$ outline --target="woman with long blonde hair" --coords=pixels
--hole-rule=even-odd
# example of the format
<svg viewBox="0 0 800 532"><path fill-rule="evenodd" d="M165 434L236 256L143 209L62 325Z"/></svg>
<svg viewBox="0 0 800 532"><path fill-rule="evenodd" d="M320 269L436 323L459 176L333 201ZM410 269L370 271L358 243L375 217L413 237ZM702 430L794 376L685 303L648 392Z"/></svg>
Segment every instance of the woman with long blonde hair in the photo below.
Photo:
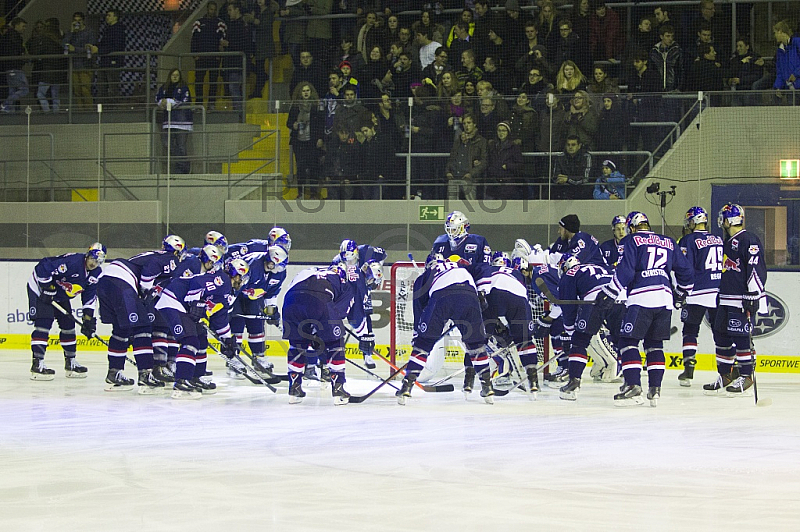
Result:
<svg viewBox="0 0 800 532"><path fill-rule="evenodd" d="M576 64L572 60L567 60L562 63L557 74L555 88L558 94L572 95L579 90L585 90L587 85L587 80Z"/></svg>

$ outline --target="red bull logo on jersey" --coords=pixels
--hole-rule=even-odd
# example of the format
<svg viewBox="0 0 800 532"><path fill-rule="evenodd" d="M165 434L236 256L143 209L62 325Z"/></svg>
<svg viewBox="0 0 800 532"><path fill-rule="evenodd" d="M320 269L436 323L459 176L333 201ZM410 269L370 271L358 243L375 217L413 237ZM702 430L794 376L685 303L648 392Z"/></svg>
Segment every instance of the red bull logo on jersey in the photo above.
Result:
<svg viewBox="0 0 800 532"><path fill-rule="evenodd" d="M82 292L83 288L79 285L74 284L64 281L56 281L57 285L62 288L69 297L73 297Z"/></svg>
<svg viewBox="0 0 800 532"><path fill-rule="evenodd" d="M724 255L723 260L723 272L730 270L737 272L741 272L740 263L738 258L734 261Z"/></svg>
<svg viewBox="0 0 800 532"><path fill-rule="evenodd" d="M648 234L646 235L633 235L633 239L636 245L639 246L654 245L664 247L674 251L673 243L670 239L653 234Z"/></svg>
<svg viewBox="0 0 800 532"><path fill-rule="evenodd" d="M705 238L699 238L694 241L698 249L703 249L703 248L715 245L723 245L723 242L721 238L715 235L709 235Z"/></svg>

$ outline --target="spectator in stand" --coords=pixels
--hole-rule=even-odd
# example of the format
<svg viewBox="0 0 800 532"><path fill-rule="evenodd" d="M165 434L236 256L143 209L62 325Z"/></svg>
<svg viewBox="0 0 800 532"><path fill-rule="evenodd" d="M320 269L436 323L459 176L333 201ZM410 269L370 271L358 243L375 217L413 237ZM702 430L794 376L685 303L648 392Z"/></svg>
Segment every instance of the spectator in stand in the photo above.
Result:
<svg viewBox="0 0 800 532"><path fill-rule="evenodd" d="M438 54L438 50L442 47L440 43L432 40L430 34L430 28L424 27L420 27L416 34L416 42L419 46L419 55L420 65L423 70L434 61L435 55Z"/></svg>
<svg viewBox="0 0 800 532"><path fill-rule="evenodd" d="M559 99L551 90L545 96L545 109L539 113L539 145L541 151L556 152L564 145L565 140L564 129L565 111ZM539 175L548 175L546 173Z"/></svg>
<svg viewBox="0 0 800 532"><path fill-rule="evenodd" d="M306 43L307 19L297 20L298 17L302 17L306 15L303 0L286 0L285 7L278 12L283 19L281 22L281 30L282 38L288 52L292 59L293 66L296 70L300 65L300 60L301 50L306 47ZM319 61L320 66L324 66L325 62Z"/></svg>
<svg viewBox="0 0 800 532"><path fill-rule="evenodd" d="M501 120L507 119L509 112L509 107L502 95L498 93L488 81L482 80L476 84L476 91L478 99L488 98L492 98L496 110L499 115ZM494 134L493 129L489 138Z"/></svg>
<svg viewBox="0 0 800 532"><path fill-rule="evenodd" d="M170 172L174 174L187 174L191 172L191 163L188 157L188 137L193 128L193 112L191 108L192 101L188 86L184 80L179 69L172 69L168 75L167 82L160 87L156 96L156 102L162 114L162 140L165 156L169 149Z"/></svg>
<svg viewBox="0 0 800 532"><path fill-rule="evenodd" d="M221 48L227 52L242 52L247 61L253 54L253 44L250 32L242 17L241 5L237 2L232 2L227 5L228 20L226 38L221 41ZM235 55L223 57L223 76L232 101L233 108L242 118L244 111L244 90L243 86L246 72L242 72L242 57Z"/></svg>
<svg viewBox="0 0 800 532"><path fill-rule="evenodd" d="M342 77L343 85L346 87L350 87L354 88L357 97L360 93L360 84L358 80L353 74L352 65L346 61L339 64L339 69L341 73Z"/></svg>
<svg viewBox="0 0 800 532"><path fill-rule="evenodd" d="M206 53L219 52L222 41L225 37L227 27L225 23L218 15L218 8L217 3L212 1L206 5L206 14L195 22L192 29L192 35L190 48L192 53ZM195 56L195 92L197 103L205 104L205 79L208 74L208 106L213 108L217 97L221 95L222 90L217 82L220 75L220 56Z"/></svg>
<svg viewBox="0 0 800 532"><path fill-rule="evenodd" d="M473 45L471 41L471 37L469 33L469 25L463 21L459 21L453 26L454 34L454 38L448 46L450 54L455 57L462 57L463 52L467 50L472 50Z"/></svg>
<svg viewBox="0 0 800 532"><path fill-rule="evenodd" d="M615 95L606 94L602 98L598 120L597 132L594 145L596 151L622 151L624 148L626 130L633 129L629 127L626 114L619 98Z"/></svg>
<svg viewBox="0 0 800 532"><path fill-rule="evenodd" d="M382 49L376 44L369 52L368 59L365 65L359 73L363 82L360 87L359 96L363 100L370 106L376 107L381 95L383 91L383 80L389 71L389 66L383 56Z"/></svg>
<svg viewBox="0 0 800 532"><path fill-rule="evenodd" d="M494 31L499 27L501 23L496 13L490 10L489 0L475 0L474 4L475 16L475 21L473 37L473 47L478 61L482 62L489 53L489 32Z"/></svg>
<svg viewBox="0 0 800 532"><path fill-rule="evenodd" d="M556 77L555 89L558 94L565 95L575 94L579 90L585 90L587 86L587 80L578 66L572 60L566 60L561 66Z"/></svg>
<svg viewBox="0 0 800 532"><path fill-rule="evenodd" d="M406 190L405 183L405 159L399 159L394 155L399 151L407 151L407 146L402 145L403 136L402 132L403 126L402 117L394 111L394 103L388 94L383 94L376 114L377 122L376 131L380 131L382 135L388 138L387 142L390 147L390 152L384 162L384 166L388 167L387 176L387 186L383 190L383 199L403 199Z"/></svg>
<svg viewBox="0 0 800 532"><path fill-rule="evenodd" d="M620 91L619 87L615 80L609 77L606 66L602 64L596 64L594 68L593 79L589 84L586 91L592 94L618 94Z"/></svg>
<svg viewBox="0 0 800 532"><path fill-rule="evenodd" d="M414 104L411 110L411 122L408 128L408 132L412 137L412 153L434 153L438 151L438 142L446 138L447 124L446 116L439 105L435 92L432 86L426 84L417 88L414 93ZM444 196L439 189L441 185L441 166L436 158L431 165L431 159L417 157L412 159L412 194L418 198L435 199L440 199Z"/></svg>
<svg viewBox="0 0 800 532"><path fill-rule="evenodd" d="M470 49L463 51L461 58L461 62L462 68L457 71L457 76L461 84L465 84L467 80L472 81L477 84L483 77L483 71L476 65L474 52Z"/></svg>
<svg viewBox="0 0 800 532"><path fill-rule="evenodd" d="M422 69L421 75L422 79L431 79L435 85L439 85L444 72L451 72L453 71L452 67L448 64L448 52L447 48L443 46L439 46L435 51L434 60L426 67Z"/></svg>
<svg viewBox="0 0 800 532"><path fill-rule="evenodd" d="M478 132L483 138L493 138L496 131L497 124L502 121L500 115L496 110L494 99L487 97L480 99L479 112L475 118Z"/></svg>
<svg viewBox="0 0 800 532"><path fill-rule="evenodd" d="M625 176L618 171L614 162L609 159L602 161L602 175L596 180L593 195L594 199L625 199L625 188L626 180Z"/></svg>
<svg viewBox="0 0 800 532"><path fill-rule="evenodd" d="M540 11L537 20L539 37L540 43L544 45L548 51L554 51L560 38L558 22L556 16L556 10L551 0L542 0L540 7Z"/></svg>
<svg viewBox="0 0 800 532"><path fill-rule="evenodd" d="M534 152L539 151L539 116L537 112L531 105L529 97L526 93L522 92L517 95L516 101L510 112L508 122L511 128L511 140L519 146L522 153ZM524 158L522 175L529 179L535 175L542 175L537 172L541 158ZM533 187L526 187L526 198L531 199L537 198L536 191Z"/></svg>
<svg viewBox="0 0 800 532"><path fill-rule="evenodd" d="M641 51L634 55L633 62L634 74L629 83L628 101L630 105L630 113L632 121L639 122L652 122L658 120L659 97L652 94L661 91L662 82L657 71L649 67L649 53ZM628 143L629 150L638 150L640 134L643 142L642 149L650 152L657 146L658 140L657 133L653 127L631 127L627 130L630 136Z"/></svg>
<svg viewBox="0 0 800 532"><path fill-rule="evenodd" d="M72 64L72 77L73 93L75 97L74 106L80 110L89 110L93 104L93 99L91 90L92 80L91 47L96 44L96 37L94 31L85 26L85 16L83 12L74 12L70 32L65 35L64 44L71 54Z"/></svg>
<svg viewBox="0 0 800 532"><path fill-rule="evenodd" d="M430 30L429 34L433 41L441 43L444 42L445 29L443 25L433 22L432 13L431 9L423 9L420 20L414 22L411 27L411 31L415 36L420 28L426 28Z"/></svg>
<svg viewBox="0 0 800 532"><path fill-rule="evenodd" d="M92 47L91 52L96 55L100 53L99 64L100 68L97 73L97 91L98 99L106 104L112 101L118 103L120 92L120 82L121 68L125 62L123 56L109 54L125 51L126 45L126 28L120 21L120 14L118 10L112 9L107 11L105 18L106 26L104 31L97 41L97 45Z"/></svg>
<svg viewBox="0 0 800 532"><path fill-rule="evenodd" d="M315 88L308 82L303 82L296 87L292 97L293 102L288 114L286 126L290 131L290 142L297 164L296 169L297 183L299 191L305 198L319 198L319 183L318 165L320 150L323 146L325 118L319 106L319 97Z"/></svg>
<svg viewBox="0 0 800 532"><path fill-rule="evenodd" d="M325 15L331 15L333 4L333 0L303 0L308 10L308 15L321 18L313 18L308 21L306 28L306 34L310 46L320 64L324 65L328 64L329 50L331 46L332 32L331 18L324 18Z"/></svg>
<svg viewBox="0 0 800 532"><path fill-rule="evenodd" d="M495 57L487 56L483 65L483 81L489 82L496 91L501 95L510 95L512 86L512 78L510 74L506 69L501 67Z"/></svg>
<svg viewBox="0 0 800 532"><path fill-rule="evenodd" d="M398 59L393 68L388 69L382 81L384 90L389 90L394 97L401 98L407 98L412 96L411 88L411 84L420 81L422 77L417 66L415 66L407 52L401 52Z"/></svg>
<svg viewBox="0 0 800 532"><path fill-rule="evenodd" d="M721 63L716 60L717 56L716 50L712 44L703 42L699 46L700 57L694 60L689 69L687 84L687 89L691 91L722 91L724 88L723 75L723 69Z"/></svg>
<svg viewBox="0 0 800 532"><path fill-rule="evenodd" d="M570 101L568 110L564 117L564 130L567 136L577 136L582 146L589 150L593 149L596 134L598 127L598 116L593 110L591 101L587 92L579 89L573 96Z"/></svg>
<svg viewBox="0 0 800 532"><path fill-rule="evenodd" d="M671 9L668 4L661 4L663 5L656 6L653 11L655 22L653 29L657 32L663 25L668 25L675 29L678 25L678 21L671 18Z"/></svg>
<svg viewBox="0 0 800 532"><path fill-rule="evenodd" d="M452 200L462 199L469 200L477 200L477 184L484 175L487 163L487 140L478 133L476 119L471 115L465 115L462 120L463 133L455 139L446 168L447 188L447 199Z"/></svg>
<svg viewBox="0 0 800 532"><path fill-rule="evenodd" d="M536 58L533 53L538 48L540 51L539 55L542 56L542 50L546 55L546 49L540 46L537 27L533 20L528 20L525 25L525 37L511 56L515 58L514 69L517 75L520 85L525 82L528 72L536 63Z"/></svg>
<svg viewBox="0 0 800 532"><path fill-rule="evenodd" d="M551 199L592 199L592 189L586 184L590 182L590 177L592 170L592 157L582 145L577 136L571 135L566 138L564 153L560 156L555 158L553 169L552 181L554 185L552 192Z"/></svg>
<svg viewBox="0 0 800 532"><path fill-rule="evenodd" d="M773 33L778 45L775 58L776 72L776 77L773 88L779 91L789 89L791 90L800 88L800 36L792 34L791 27L787 21L780 21L773 26Z"/></svg>
<svg viewBox="0 0 800 532"><path fill-rule="evenodd" d="M554 48L548 47L548 52L552 55L549 59L551 64L556 65L563 65L564 62L569 61L573 62L580 70L588 72L591 67L590 53L588 41L582 41L579 36L572 31L572 22L568 19L563 19L559 21L559 37Z"/></svg>
<svg viewBox="0 0 800 532"><path fill-rule="evenodd" d="M532 67L528 73L528 79L520 88L520 93L526 93L533 107L540 112L546 107L546 93L554 90L553 85L546 80L540 67Z"/></svg>
<svg viewBox="0 0 800 532"><path fill-rule="evenodd" d="M659 28L660 40L650 51L648 68L652 68L658 75L660 82L659 92L673 92L678 91L683 87L684 77L684 58L682 49L675 41L675 33L674 28L668 25L664 25Z"/></svg>
<svg viewBox="0 0 800 532"><path fill-rule="evenodd" d="M577 36L585 42L589 42L591 34L591 6L589 0L577 0L573 3L571 12L569 17L572 23L572 30Z"/></svg>
<svg viewBox="0 0 800 532"><path fill-rule="evenodd" d="M305 82L310 82L319 95L321 89L327 88L327 81L325 78L324 73L321 67L316 61L309 47L302 47L300 53L300 63L298 67L294 69L289 86L291 95L300 83Z"/></svg>
<svg viewBox="0 0 800 532"><path fill-rule="evenodd" d="M649 17L644 17L640 19L637 29L631 34L626 48L624 63L621 74L622 78L626 83L635 75L632 64L634 55L640 51L649 52L659 39L658 33L654 28L655 25Z"/></svg>
<svg viewBox="0 0 800 532"><path fill-rule="evenodd" d="M763 70L764 60L751 51L751 47L747 38L740 37L736 43L736 51L731 58L729 68L727 84L736 90L749 90L753 88L754 83L758 81L763 75Z"/></svg>
<svg viewBox="0 0 800 532"><path fill-rule="evenodd" d="M525 198L527 193L526 188L520 182L520 174L523 168L523 156L519 145L511 139L511 125L506 121L496 124L496 135L488 144L488 153L487 176L484 197L488 199L518 199Z"/></svg>
<svg viewBox="0 0 800 532"><path fill-rule="evenodd" d="M607 7L605 0L601 0L596 6L591 18L590 41L593 61L609 61L617 64L622 57L625 48L625 33L621 26L619 15L609 7Z"/></svg>
<svg viewBox="0 0 800 532"><path fill-rule="evenodd" d="M325 119L325 123L324 134L326 139L330 137L333 133L335 120L337 111L344 97L343 92L344 85L340 69L332 69L328 75L328 90L322 100L322 105L326 114ZM346 126L344 129L347 130Z"/></svg>
<svg viewBox="0 0 800 532"><path fill-rule="evenodd" d="M379 26L377 14L373 11L366 13L365 22L359 30L356 41L356 47L357 51L362 57L365 63L368 60L369 54L373 47L382 43L385 39L385 34L382 27Z"/></svg>
<svg viewBox="0 0 800 532"><path fill-rule="evenodd" d="M702 44L714 44L714 40L710 24L706 23L702 23L698 29L697 38L691 45L687 47L685 56L687 63L689 63L702 56L699 49Z"/></svg>
<svg viewBox="0 0 800 532"><path fill-rule="evenodd" d="M341 123L358 138L359 142L363 142L363 137L361 138L360 124L368 113L365 107L359 102L355 87L351 85L345 85L342 91L343 95L342 105L337 110L335 121Z"/></svg>
<svg viewBox="0 0 800 532"><path fill-rule="evenodd" d="M493 30L489 30L489 39L488 52L484 57L492 57L498 68L508 71L506 75L511 75L515 61L512 58L511 52L513 51L509 44L505 43L502 37ZM509 78L507 82L511 87L514 83L513 78Z"/></svg>
<svg viewBox="0 0 800 532"><path fill-rule="evenodd" d="M363 65L363 58L359 52L355 49L352 36L346 34L341 36L338 54L332 59L332 66L338 69L338 65L345 61L354 66L356 70Z"/></svg>
<svg viewBox="0 0 800 532"><path fill-rule="evenodd" d="M456 25L460 22L465 23L468 27L468 32L469 36L472 36L474 32L474 15L470 9L465 9L461 12L460 19L451 28L448 34L446 42L445 41L446 46L450 47L452 43L456 38Z"/></svg>
<svg viewBox="0 0 800 532"><path fill-rule="evenodd" d="M60 108L60 87L67 84L68 61L62 54L60 58L37 59L33 65L33 72L37 74L38 86L36 96L43 112L58 112ZM45 21L42 31L29 42L28 51L31 55L60 55L63 49L62 44L63 36L60 30L59 19L51 18ZM51 95L48 100L48 91Z"/></svg>
<svg viewBox="0 0 800 532"><path fill-rule="evenodd" d="M399 23L399 19L397 15L389 15L387 18L386 26L383 33L383 42L381 45L382 50L386 50L388 51L392 43L399 41L399 34L400 28Z"/></svg>
<svg viewBox="0 0 800 532"><path fill-rule="evenodd" d="M496 31L500 31L510 50L515 49L524 39L524 29L525 23L521 17L521 12L518 0L507 0L505 4L505 17L500 17L501 22Z"/></svg>
<svg viewBox="0 0 800 532"><path fill-rule="evenodd" d="M256 0L256 5L250 17L250 24L252 28L253 40L255 44L254 69L256 76L254 91L249 97L261 98L268 79L268 68L266 62L275 56L275 44L273 38L273 29L274 15L279 9L278 3L274 0Z"/></svg>
<svg viewBox="0 0 800 532"><path fill-rule="evenodd" d="M8 59L1 62L0 70L5 72L8 89L8 96L3 102L0 111L4 113L10 113L16 111L15 107L18 101L29 93L28 81L23 69L25 59ZM20 17L15 17L9 25L10 29L0 39L0 56L8 57L25 55L26 51L24 45L23 36L28 23Z"/></svg>
<svg viewBox="0 0 800 532"><path fill-rule="evenodd" d="M363 165L360 172L361 182L361 199L396 199L396 191L392 192L391 189L396 187L399 181L396 170L395 155L396 147L392 144L393 140L390 135L377 128L373 120L369 120L362 123L360 130L365 139L363 146ZM386 186L393 183L394 187Z"/></svg>
<svg viewBox="0 0 800 532"><path fill-rule="evenodd" d="M353 199L354 193L352 182L357 174L356 140L343 125L338 125L325 143L325 151L324 164L321 169L324 173L328 199L337 199L344 200Z"/></svg>
<svg viewBox="0 0 800 532"><path fill-rule="evenodd" d="M442 102L449 101L453 94L461 91L454 73L450 72L444 72L442 76L441 80L437 87L437 95Z"/></svg>
<svg viewBox="0 0 800 532"><path fill-rule="evenodd" d="M448 127L453 132L450 139L451 145L454 140L462 131L461 119L467 114L467 109L463 104L463 94L461 91L457 91L450 96L448 103L446 107L448 115L447 122Z"/></svg>
<svg viewBox="0 0 800 532"><path fill-rule="evenodd" d="M464 81L463 89L465 101L465 106L472 108L472 112L477 112L477 104L476 106L477 92L476 87L477 83L471 79L468 79L465 83Z"/></svg>
<svg viewBox="0 0 800 532"><path fill-rule="evenodd" d="M422 69L420 62L420 46L416 40L416 34L412 34L410 28L406 27L401 27L399 31L399 40L402 51L409 53L415 65Z"/></svg>
<svg viewBox="0 0 800 532"><path fill-rule="evenodd" d="M713 0L701 0L698 11L688 17L690 22L682 28L684 31L682 35L682 46L685 50L694 42L701 27L708 25L711 29L713 34L717 39L718 54L719 53L726 58L729 51L725 45L724 40L730 41L730 20L726 21L723 16L717 14L716 8Z"/></svg>

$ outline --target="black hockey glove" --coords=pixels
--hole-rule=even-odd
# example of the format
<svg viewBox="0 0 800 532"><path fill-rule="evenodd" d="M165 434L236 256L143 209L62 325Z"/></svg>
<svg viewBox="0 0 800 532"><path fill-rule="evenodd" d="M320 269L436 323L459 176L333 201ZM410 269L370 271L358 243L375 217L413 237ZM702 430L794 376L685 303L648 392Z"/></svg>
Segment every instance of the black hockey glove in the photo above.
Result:
<svg viewBox="0 0 800 532"><path fill-rule="evenodd" d="M221 348L221 352L226 358L231 359L236 355L238 350L237 345L236 338L232 336L227 338L220 338Z"/></svg>
<svg viewBox="0 0 800 532"><path fill-rule="evenodd" d="M144 303L145 307L149 308L153 306L155 302L161 294L161 287L155 286L145 293L142 298Z"/></svg>
<svg viewBox="0 0 800 532"><path fill-rule="evenodd" d="M760 294L756 292L746 292L742 297L742 304L744 312L754 318L758 310L759 304Z"/></svg>
<svg viewBox="0 0 800 532"><path fill-rule="evenodd" d="M554 320L550 318L548 314L546 314L536 319L534 326L533 337L539 339L544 338L548 336L550 332L552 323Z"/></svg>
<svg viewBox="0 0 800 532"><path fill-rule="evenodd" d="M675 309L679 309L685 306L688 295L687 291L680 287L675 287L673 294L673 301Z"/></svg>
<svg viewBox="0 0 800 532"><path fill-rule="evenodd" d="M200 320L207 318L207 308L205 302L200 301L195 303L191 304L188 310L188 315L191 320L195 322L200 322Z"/></svg>
<svg viewBox="0 0 800 532"><path fill-rule="evenodd" d="M96 323L96 317L84 314L82 319L81 332L87 339L91 339L94 335L96 331L97 324Z"/></svg>
<svg viewBox="0 0 800 532"><path fill-rule="evenodd" d="M594 304L596 308L602 312L606 312L612 308L615 302L615 300L608 294L604 291L601 290L596 297Z"/></svg>
<svg viewBox="0 0 800 532"><path fill-rule="evenodd" d="M488 308L488 303L486 299L486 295L482 292L478 290L478 295L480 303L481 313L485 312Z"/></svg>
<svg viewBox="0 0 800 532"><path fill-rule="evenodd" d="M266 318L266 322L279 327L280 321L280 313L276 305L267 305L262 311Z"/></svg>
<svg viewBox="0 0 800 532"><path fill-rule="evenodd" d="M41 292L39 298L44 305L49 305L52 303L57 292L56 286L52 284L42 287Z"/></svg>
<svg viewBox="0 0 800 532"><path fill-rule="evenodd" d="M373 332L367 332L360 337L359 342L359 348L364 355L371 355L375 347L375 337Z"/></svg>

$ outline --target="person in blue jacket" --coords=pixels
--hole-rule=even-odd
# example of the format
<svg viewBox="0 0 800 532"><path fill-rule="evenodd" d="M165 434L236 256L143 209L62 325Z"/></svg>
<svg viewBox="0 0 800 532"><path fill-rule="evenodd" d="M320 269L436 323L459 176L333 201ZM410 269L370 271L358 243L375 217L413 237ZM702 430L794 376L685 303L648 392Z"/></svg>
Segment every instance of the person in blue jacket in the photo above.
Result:
<svg viewBox="0 0 800 532"><path fill-rule="evenodd" d="M596 181L593 195L594 199L625 199L625 189L626 179L624 175L618 171L614 162L608 159L602 162L602 175Z"/></svg>

